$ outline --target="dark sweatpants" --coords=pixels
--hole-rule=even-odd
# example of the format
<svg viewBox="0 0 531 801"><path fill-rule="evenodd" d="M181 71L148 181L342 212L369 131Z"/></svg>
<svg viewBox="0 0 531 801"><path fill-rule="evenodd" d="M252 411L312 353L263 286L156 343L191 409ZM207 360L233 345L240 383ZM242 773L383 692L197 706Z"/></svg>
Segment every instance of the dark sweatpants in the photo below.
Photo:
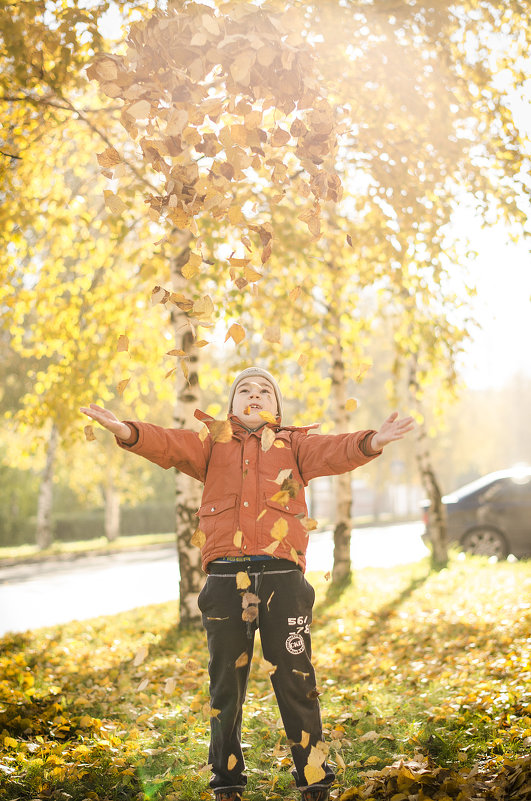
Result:
<svg viewBox="0 0 531 801"><path fill-rule="evenodd" d="M293 773L297 786L302 789L309 785L304 772L312 746L323 740L315 674L311 662L310 626L315 592L298 568L287 560L274 559L266 562L234 563L211 563L206 583L198 598L208 642L211 707L214 711L211 721L211 740L208 760L214 774L209 786L216 790L242 790L247 782L241 745L242 710L253 650L255 629L259 628L264 658L277 667L271 679L287 737L290 743L295 769ZM258 618L251 623L242 619L242 598L245 592L258 596ZM324 762L321 766L326 774L311 786L328 786L335 779L332 769ZM247 572L251 583L245 590L236 588L236 572Z"/></svg>

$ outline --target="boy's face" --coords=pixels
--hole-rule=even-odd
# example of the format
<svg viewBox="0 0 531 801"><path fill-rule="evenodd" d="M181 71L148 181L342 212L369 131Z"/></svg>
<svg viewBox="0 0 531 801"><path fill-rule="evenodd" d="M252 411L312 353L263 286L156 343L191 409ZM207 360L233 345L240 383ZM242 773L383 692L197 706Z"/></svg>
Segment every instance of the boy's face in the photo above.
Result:
<svg viewBox="0 0 531 801"><path fill-rule="evenodd" d="M246 427L251 428L257 427L266 423L259 413L264 410L277 416L277 405L275 393L271 384L267 379L253 376L238 383L233 399L232 412Z"/></svg>

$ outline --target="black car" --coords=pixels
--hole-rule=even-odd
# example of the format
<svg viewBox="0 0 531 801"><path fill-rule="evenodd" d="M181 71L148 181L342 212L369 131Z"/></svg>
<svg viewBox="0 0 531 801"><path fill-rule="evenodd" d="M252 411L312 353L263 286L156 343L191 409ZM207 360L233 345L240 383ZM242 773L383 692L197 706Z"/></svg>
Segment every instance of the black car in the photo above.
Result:
<svg viewBox="0 0 531 801"><path fill-rule="evenodd" d="M504 558L511 554L517 557L531 556L531 467L518 467L488 474L475 481L460 488L442 498L447 514L448 538L449 543L458 543L464 551L475 554ZM424 501L423 506L427 523L427 509L430 501ZM429 540L429 533L427 529L422 539Z"/></svg>

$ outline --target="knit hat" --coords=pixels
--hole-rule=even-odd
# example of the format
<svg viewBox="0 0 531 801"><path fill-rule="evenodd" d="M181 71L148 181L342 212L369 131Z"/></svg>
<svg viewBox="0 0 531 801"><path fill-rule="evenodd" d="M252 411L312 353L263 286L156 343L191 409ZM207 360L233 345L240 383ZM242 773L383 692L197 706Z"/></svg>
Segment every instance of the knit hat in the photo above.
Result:
<svg viewBox="0 0 531 801"><path fill-rule="evenodd" d="M258 367L249 367L241 372L234 381L229 392L228 408L230 413L232 412L232 408L234 396L237 386L242 380L248 379L253 377L261 377L266 379L273 387L276 398L278 415L282 416L282 396L278 385L274 377L267 371Z"/></svg>

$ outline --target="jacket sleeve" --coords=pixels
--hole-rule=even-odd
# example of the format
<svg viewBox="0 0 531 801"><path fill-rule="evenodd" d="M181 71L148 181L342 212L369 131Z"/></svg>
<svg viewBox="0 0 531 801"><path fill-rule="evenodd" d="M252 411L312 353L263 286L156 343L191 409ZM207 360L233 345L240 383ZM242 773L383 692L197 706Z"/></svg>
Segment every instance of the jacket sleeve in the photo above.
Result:
<svg viewBox="0 0 531 801"><path fill-rule="evenodd" d="M350 433L333 435L307 434L302 434L296 438L295 453L301 476L306 486L311 479L321 476L341 474L352 470L367 463L380 455L383 451L372 452L368 444L375 430L366 430Z"/></svg>
<svg viewBox="0 0 531 801"><path fill-rule="evenodd" d="M174 468L202 482L205 480L210 450L210 436L203 443L195 431L184 429L174 429L164 428L153 424L134 421L124 421L134 430L138 431L138 438L132 445L116 438L117 444L124 449L140 455L165 469Z"/></svg>

